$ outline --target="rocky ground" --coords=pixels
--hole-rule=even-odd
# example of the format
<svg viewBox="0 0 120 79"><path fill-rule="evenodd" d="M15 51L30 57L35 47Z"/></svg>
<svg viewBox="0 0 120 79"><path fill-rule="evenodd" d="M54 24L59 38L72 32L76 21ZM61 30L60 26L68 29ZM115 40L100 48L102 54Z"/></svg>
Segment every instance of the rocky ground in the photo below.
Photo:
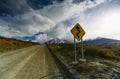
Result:
<svg viewBox="0 0 120 79"><path fill-rule="evenodd" d="M118 62L114 62L107 60L100 60L96 61L92 61L83 63L80 63L75 66L76 65L72 66L72 69L75 69L79 77L83 79L120 79L120 63Z"/></svg>

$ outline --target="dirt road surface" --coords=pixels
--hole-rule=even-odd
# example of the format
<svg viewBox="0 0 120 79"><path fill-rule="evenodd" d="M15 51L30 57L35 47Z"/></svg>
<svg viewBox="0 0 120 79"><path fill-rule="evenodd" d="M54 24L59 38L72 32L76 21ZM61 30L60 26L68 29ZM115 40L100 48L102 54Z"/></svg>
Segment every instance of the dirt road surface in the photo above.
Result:
<svg viewBox="0 0 120 79"><path fill-rule="evenodd" d="M35 45L37 46L33 46L17 50L1 54L0 55L0 79L62 79L62 77L61 77L58 69L49 51L45 45Z"/></svg>

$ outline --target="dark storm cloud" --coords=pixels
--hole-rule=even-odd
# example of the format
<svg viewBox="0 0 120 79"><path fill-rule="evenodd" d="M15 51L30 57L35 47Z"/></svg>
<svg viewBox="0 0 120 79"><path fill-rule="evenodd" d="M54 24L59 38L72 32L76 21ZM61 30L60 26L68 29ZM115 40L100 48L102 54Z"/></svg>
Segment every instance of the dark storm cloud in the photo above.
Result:
<svg viewBox="0 0 120 79"><path fill-rule="evenodd" d="M55 3L59 3L65 1L63 0L0 0L0 17L4 17L9 15L10 16L16 16L18 14L24 14L26 12L30 11L31 8L35 10L40 9L41 9L46 6L51 5Z"/></svg>
<svg viewBox="0 0 120 79"><path fill-rule="evenodd" d="M73 0L73 3L80 4L78 3L82 2L86 0Z"/></svg>
<svg viewBox="0 0 120 79"><path fill-rule="evenodd" d="M55 3L59 3L65 0L26 0L30 7L36 10L39 9L41 9L45 7L46 6L51 5Z"/></svg>
<svg viewBox="0 0 120 79"><path fill-rule="evenodd" d="M42 15L36 13L34 9L33 10L26 1L27 0L0 0L0 26L3 30L4 28L9 30L6 31L10 31L8 33L12 31L10 30L18 31L24 34L33 34L40 31L45 31L43 30L47 29L53 24L51 20L50 22L50 19L44 16L40 16ZM33 4L36 5L40 3L35 3L37 4ZM43 1L45 0L41 0ZM9 29L10 27L11 29Z"/></svg>
<svg viewBox="0 0 120 79"><path fill-rule="evenodd" d="M55 3L59 3L65 1L63 0L0 0L0 18L8 22L8 21L12 21L13 18L18 15L22 15L26 13L31 12L31 8L33 10L38 10L50 5L54 4ZM23 22L24 24L24 21Z"/></svg>
<svg viewBox="0 0 120 79"><path fill-rule="evenodd" d="M25 0L0 0L0 16L2 17L9 16L7 15L12 16L16 16L18 14L22 14L28 11L29 11L29 6L27 5Z"/></svg>
<svg viewBox="0 0 120 79"><path fill-rule="evenodd" d="M34 9L41 9L45 6L53 4L53 1L51 0L26 0L30 7Z"/></svg>

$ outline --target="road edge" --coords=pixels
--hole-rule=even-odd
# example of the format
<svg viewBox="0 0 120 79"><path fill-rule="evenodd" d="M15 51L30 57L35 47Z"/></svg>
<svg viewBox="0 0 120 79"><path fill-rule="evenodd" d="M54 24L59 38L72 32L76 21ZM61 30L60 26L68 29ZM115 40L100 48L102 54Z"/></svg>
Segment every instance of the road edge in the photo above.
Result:
<svg viewBox="0 0 120 79"><path fill-rule="evenodd" d="M81 79L77 77L77 75L70 71L70 69L59 59L51 49L47 46L48 49L53 57L53 59L54 59L57 66L60 72L64 79Z"/></svg>

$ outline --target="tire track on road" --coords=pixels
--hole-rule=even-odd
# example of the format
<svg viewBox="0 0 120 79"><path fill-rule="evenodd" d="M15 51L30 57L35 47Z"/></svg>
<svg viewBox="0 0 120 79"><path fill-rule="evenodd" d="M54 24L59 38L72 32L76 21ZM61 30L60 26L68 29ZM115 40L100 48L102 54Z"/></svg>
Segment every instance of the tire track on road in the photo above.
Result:
<svg viewBox="0 0 120 79"><path fill-rule="evenodd" d="M39 49L33 57L31 57L31 58L24 66L16 76L15 79L38 79L39 77L40 76L44 74L44 66L45 68L44 61L44 51L42 50L44 50L42 45L38 47L40 48Z"/></svg>
<svg viewBox="0 0 120 79"><path fill-rule="evenodd" d="M3 64L3 66L0 67L0 79L9 79L9 77L8 76L12 77L12 75L9 74L16 72L16 70L15 71L13 70L16 65L18 66L17 64L18 64L23 61L22 60L24 60L26 58L31 55L32 51L36 50L38 48L38 46L35 47L32 47L29 51L29 48L25 50L20 51L18 49L17 54L15 53L15 54L12 53L11 55L10 54L5 56L5 55L1 57L0 60L1 61L0 64ZM22 51L24 51L23 53ZM20 52L18 53L18 52ZM25 52L26 51L26 52ZM12 72L13 71L13 72Z"/></svg>
<svg viewBox="0 0 120 79"><path fill-rule="evenodd" d="M21 49L21 51L16 51L16 54L14 51L14 53L12 52L10 56L10 54L6 54L6 56L4 55L0 57L3 61L5 61L4 65L0 67L0 79L42 79L40 78L45 79L62 79L64 78L60 78L56 77L61 74L59 74L59 69L58 69L56 64L51 54L47 48L46 45L40 45L36 46L33 46L29 48L23 48L26 50ZM0 64L2 63L0 59ZM1 69L2 68L4 69Z"/></svg>
<svg viewBox="0 0 120 79"><path fill-rule="evenodd" d="M4 79L14 79L14 78L17 74L24 66L31 58L31 57L35 55L35 53L33 53L19 63L13 68L12 69L11 71L6 73L7 77L6 75Z"/></svg>

